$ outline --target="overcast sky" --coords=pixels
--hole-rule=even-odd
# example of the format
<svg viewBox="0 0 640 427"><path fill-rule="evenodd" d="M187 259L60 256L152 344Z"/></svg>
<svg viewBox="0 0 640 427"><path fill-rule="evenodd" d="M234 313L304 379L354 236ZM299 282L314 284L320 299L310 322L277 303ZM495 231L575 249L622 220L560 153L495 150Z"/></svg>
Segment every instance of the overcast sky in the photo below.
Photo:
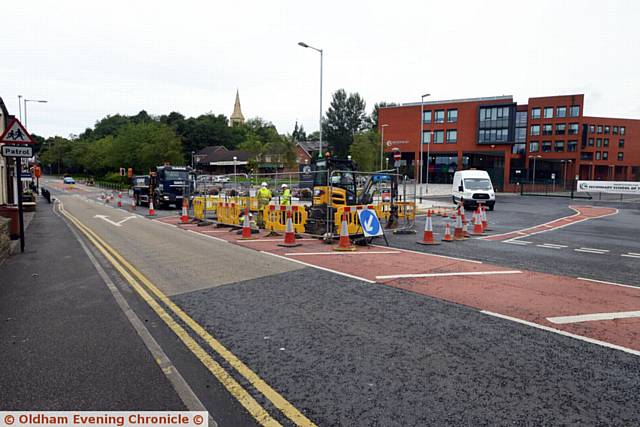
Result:
<svg viewBox="0 0 640 427"><path fill-rule="evenodd" d="M12 114L18 115L17 95L48 100L48 104L28 103L28 130L44 136L78 134L107 114L134 114L143 109L156 116L176 110L189 117L208 112L231 115L236 88L240 90L243 113L248 118L258 116L273 122L281 133L290 132L298 119L308 131L317 130L319 102L319 53L296 45L301 40L324 50L324 110L329 104L331 93L340 88L363 95L369 111L377 101L416 102L422 93L431 92L432 100L512 94L517 102L525 103L528 97L560 94L585 93L586 115L640 118L639 48L640 1L478 1L287 1L38 1L22 0L4 4L0 45L2 56L0 93Z"/></svg>

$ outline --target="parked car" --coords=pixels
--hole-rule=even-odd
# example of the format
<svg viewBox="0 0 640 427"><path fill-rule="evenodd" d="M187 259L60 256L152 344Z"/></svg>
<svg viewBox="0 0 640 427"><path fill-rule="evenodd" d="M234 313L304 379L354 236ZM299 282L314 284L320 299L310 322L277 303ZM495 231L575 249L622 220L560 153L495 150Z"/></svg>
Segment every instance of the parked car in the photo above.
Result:
<svg viewBox="0 0 640 427"><path fill-rule="evenodd" d="M66 184L75 184L75 180L71 177L69 176L67 176L63 178L63 183Z"/></svg>

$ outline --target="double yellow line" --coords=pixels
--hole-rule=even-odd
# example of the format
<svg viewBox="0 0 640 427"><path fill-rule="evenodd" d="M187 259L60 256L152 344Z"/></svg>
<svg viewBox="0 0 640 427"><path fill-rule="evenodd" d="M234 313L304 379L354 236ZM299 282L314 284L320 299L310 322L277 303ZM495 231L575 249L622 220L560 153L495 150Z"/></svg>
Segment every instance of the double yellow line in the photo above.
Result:
<svg viewBox="0 0 640 427"><path fill-rule="evenodd" d="M61 214L77 227L85 236L104 256L124 278L131 286L200 361L218 380L237 401L249 412L258 423L264 426L280 426L281 424L275 419L218 363L191 336L162 306L158 301L162 303L204 341L208 346L231 366L257 390L297 426L316 426L313 422L306 417L281 395L270 386L221 343L213 337L202 327L158 289L155 285L93 231L64 209L62 202L58 201L58 208Z"/></svg>

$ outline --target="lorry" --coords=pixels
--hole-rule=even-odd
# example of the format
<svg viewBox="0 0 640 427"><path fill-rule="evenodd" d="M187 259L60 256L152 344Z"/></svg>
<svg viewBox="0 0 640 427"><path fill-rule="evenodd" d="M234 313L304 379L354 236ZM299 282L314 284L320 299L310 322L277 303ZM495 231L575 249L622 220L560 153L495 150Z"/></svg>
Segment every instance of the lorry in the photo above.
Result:
<svg viewBox="0 0 640 427"><path fill-rule="evenodd" d="M148 205L150 200L153 200L154 206L160 209L175 205L177 209L182 205L184 197L189 198L193 191L193 175L189 167L183 166L162 165L155 168L155 171L151 171L149 175L140 175L132 177L134 199L137 205L143 204Z"/></svg>
<svg viewBox="0 0 640 427"><path fill-rule="evenodd" d="M474 208L481 204L486 205L490 211L494 210L495 202L495 192L489 174L485 171L472 169L468 170L456 171L453 178L452 197L454 204L462 204L465 209L469 209Z"/></svg>

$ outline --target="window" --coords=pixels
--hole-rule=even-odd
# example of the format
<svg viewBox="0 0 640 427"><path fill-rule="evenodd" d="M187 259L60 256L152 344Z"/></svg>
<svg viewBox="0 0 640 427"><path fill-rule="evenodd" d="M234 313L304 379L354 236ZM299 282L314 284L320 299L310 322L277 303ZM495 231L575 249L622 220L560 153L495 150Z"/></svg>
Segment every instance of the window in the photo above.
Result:
<svg viewBox="0 0 640 427"><path fill-rule="evenodd" d="M624 139L620 139L618 142L619 149L620 148L624 148L624 143L625 143Z"/></svg>
<svg viewBox="0 0 640 427"><path fill-rule="evenodd" d="M604 138L603 143L603 147L608 147L609 145L609 138Z"/></svg>
<svg viewBox="0 0 640 427"><path fill-rule="evenodd" d="M604 128L604 132L605 134L609 134L610 132L610 126L605 126Z"/></svg>
<svg viewBox="0 0 640 427"><path fill-rule="evenodd" d="M623 161L624 159L624 153L622 152L618 152L618 153L617 157L618 161Z"/></svg>
<svg viewBox="0 0 640 427"><path fill-rule="evenodd" d="M428 144L431 143L431 131L423 131L423 139L422 143L424 144Z"/></svg>
<svg viewBox="0 0 640 427"><path fill-rule="evenodd" d="M530 152L538 152L539 150L539 143L537 142L530 142L529 151Z"/></svg>
<svg viewBox="0 0 640 427"><path fill-rule="evenodd" d="M618 128L619 127L615 126L613 128L613 134L616 135L618 134Z"/></svg>
<svg viewBox="0 0 640 427"><path fill-rule="evenodd" d="M512 153L515 154L525 154L526 144L521 143L517 143L512 146Z"/></svg>
<svg viewBox="0 0 640 427"><path fill-rule="evenodd" d="M601 153L602 152L599 151L595 152L595 160L601 160Z"/></svg>
<svg viewBox="0 0 640 427"><path fill-rule="evenodd" d="M556 110L556 115L558 118L562 118L566 117L566 107L564 106L558 106Z"/></svg>
<svg viewBox="0 0 640 427"><path fill-rule="evenodd" d="M589 133L591 134L595 133L595 127L594 125L590 125L589 128Z"/></svg>
<svg viewBox="0 0 640 427"><path fill-rule="evenodd" d="M544 110L544 118L546 119L553 118L553 107L545 107Z"/></svg>
<svg viewBox="0 0 640 427"><path fill-rule="evenodd" d="M532 108L531 113L532 120L533 119L540 119L541 113L541 109L539 108Z"/></svg>
<svg viewBox="0 0 640 427"><path fill-rule="evenodd" d="M594 145L594 138L588 138L588 145L589 147L593 147Z"/></svg>
<svg viewBox="0 0 640 427"><path fill-rule="evenodd" d="M515 142L526 142L526 128L522 127L518 127L520 128L515 128Z"/></svg>
<svg viewBox="0 0 640 427"><path fill-rule="evenodd" d="M580 112L580 106L575 105L570 107L570 117L578 117Z"/></svg>
<svg viewBox="0 0 640 427"><path fill-rule="evenodd" d="M431 110L425 110L427 111L423 111L423 123L431 123L432 115L432 114Z"/></svg>
<svg viewBox="0 0 640 427"><path fill-rule="evenodd" d="M453 123L457 122L458 114L458 110L456 109L449 109L451 110L447 110L447 121L451 123Z"/></svg>
<svg viewBox="0 0 640 427"><path fill-rule="evenodd" d="M579 124L577 123L573 123L569 124L569 130L568 134L573 135L574 135L578 134L579 130Z"/></svg>
<svg viewBox="0 0 640 427"><path fill-rule="evenodd" d="M608 160L608 151L603 151L602 155L602 159L604 160Z"/></svg>
<svg viewBox="0 0 640 427"><path fill-rule="evenodd" d="M544 141L542 144L542 152L551 152L551 141Z"/></svg>
<svg viewBox="0 0 640 427"><path fill-rule="evenodd" d="M545 135L552 135L553 133L553 125L551 124L544 124L542 130L542 134Z"/></svg>
<svg viewBox="0 0 640 427"><path fill-rule="evenodd" d="M564 135L566 130L566 124L556 124L556 135Z"/></svg>
<svg viewBox="0 0 640 427"><path fill-rule="evenodd" d="M577 141L568 141L567 146L567 151L570 152L575 152L577 149Z"/></svg>
<svg viewBox="0 0 640 427"><path fill-rule="evenodd" d="M620 128L620 135L625 135L625 128L626 127L622 126Z"/></svg>
<svg viewBox="0 0 640 427"><path fill-rule="evenodd" d="M564 150L564 141L556 141L554 147L554 151L557 152L563 152Z"/></svg>
<svg viewBox="0 0 640 427"><path fill-rule="evenodd" d="M602 134L603 132L603 126L599 125L598 127L597 125L597 132L598 134Z"/></svg>
<svg viewBox="0 0 640 427"><path fill-rule="evenodd" d="M457 141L457 130L447 130L446 141L448 143L456 143Z"/></svg>
<svg viewBox="0 0 640 427"><path fill-rule="evenodd" d="M602 147L602 140L601 138L597 138L596 141L596 147Z"/></svg>
<svg viewBox="0 0 640 427"><path fill-rule="evenodd" d="M516 126L520 127L521 126L526 126L527 124L527 112L525 111L519 111L517 112L516 113Z"/></svg>
<svg viewBox="0 0 640 427"><path fill-rule="evenodd" d="M435 117L434 119L435 123L444 123L444 110L436 110L435 113Z"/></svg>
<svg viewBox="0 0 640 427"><path fill-rule="evenodd" d="M582 152L580 155L581 160L593 160L593 152Z"/></svg>
<svg viewBox="0 0 640 427"><path fill-rule="evenodd" d="M509 141L515 136L509 133L515 114L515 105L507 106L494 106L480 107L479 112L478 137L478 143L486 144L495 143L501 143Z"/></svg>
<svg viewBox="0 0 640 427"><path fill-rule="evenodd" d="M443 143L444 141L444 131L442 130L438 130L434 132L434 143L438 144L439 143Z"/></svg>
<svg viewBox="0 0 640 427"><path fill-rule="evenodd" d="M540 135L540 126L538 125L532 125L530 129L530 135Z"/></svg>

